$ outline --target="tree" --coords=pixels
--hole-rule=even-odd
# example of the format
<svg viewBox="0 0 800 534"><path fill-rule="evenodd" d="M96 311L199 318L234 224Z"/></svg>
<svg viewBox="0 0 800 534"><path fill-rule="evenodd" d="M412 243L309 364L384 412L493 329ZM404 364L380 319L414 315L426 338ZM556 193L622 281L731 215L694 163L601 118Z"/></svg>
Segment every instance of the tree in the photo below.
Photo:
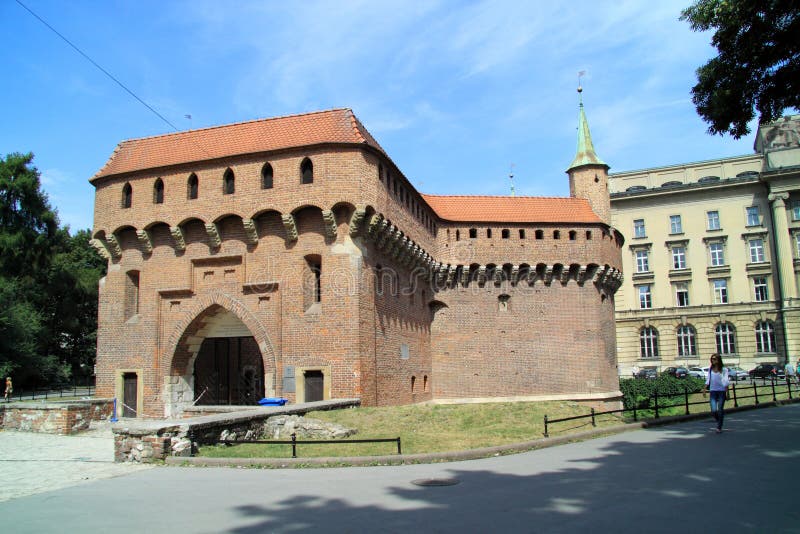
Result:
<svg viewBox="0 0 800 534"><path fill-rule="evenodd" d="M688 21L693 31L715 30L711 41L718 51L718 55L696 70L698 82L692 89L692 99L701 118L709 124L708 132L712 134L728 133L737 139L749 133L748 123L754 118L757 109L760 124L777 120L787 108L800 109L800 15L800 3L796 0L698 0L682 12L681 20Z"/></svg>

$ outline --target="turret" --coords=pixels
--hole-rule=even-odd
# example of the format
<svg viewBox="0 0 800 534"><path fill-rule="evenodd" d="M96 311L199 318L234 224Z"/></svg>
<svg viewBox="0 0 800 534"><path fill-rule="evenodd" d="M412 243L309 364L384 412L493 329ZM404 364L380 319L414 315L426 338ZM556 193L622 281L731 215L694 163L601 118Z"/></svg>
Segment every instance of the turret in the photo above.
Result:
<svg viewBox="0 0 800 534"><path fill-rule="evenodd" d="M577 148L576 156L566 172L569 176L570 196L587 199L595 213L606 223L610 225L611 219L610 197L608 189L608 172L609 166L598 157L594 149L588 124L585 114L581 96L580 100ZM579 85L578 90L579 96L583 91Z"/></svg>

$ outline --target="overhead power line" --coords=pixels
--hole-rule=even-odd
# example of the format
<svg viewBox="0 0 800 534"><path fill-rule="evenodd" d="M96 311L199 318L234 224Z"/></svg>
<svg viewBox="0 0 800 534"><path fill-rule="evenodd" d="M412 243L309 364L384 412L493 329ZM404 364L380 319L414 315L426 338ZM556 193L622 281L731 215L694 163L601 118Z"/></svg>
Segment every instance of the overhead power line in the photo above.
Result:
<svg viewBox="0 0 800 534"><path fill-rule="evenodd" d="M36 13L19 0L15 0L18 4L43 24L98 69L154 114L175 131L179 131L179 129L157 111L110 73L90 57Z"/></svg>

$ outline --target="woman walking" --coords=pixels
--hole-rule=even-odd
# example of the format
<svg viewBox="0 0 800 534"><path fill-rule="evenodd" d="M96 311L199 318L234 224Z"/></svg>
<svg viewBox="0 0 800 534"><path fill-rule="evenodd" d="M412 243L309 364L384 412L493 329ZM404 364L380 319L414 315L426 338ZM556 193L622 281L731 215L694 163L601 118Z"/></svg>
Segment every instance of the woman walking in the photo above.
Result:
<svg viewBox="0 0 800 534"><path fill-rule="evenodd" d="M721 433L723 424L724 414L724 406L725 398L729 383L729 378L728 369L723 367L722 359L719 354L711 354L710 361L710 366L703 392L710 391L710 405L713 416L717 423L716 433Z"/></svg>

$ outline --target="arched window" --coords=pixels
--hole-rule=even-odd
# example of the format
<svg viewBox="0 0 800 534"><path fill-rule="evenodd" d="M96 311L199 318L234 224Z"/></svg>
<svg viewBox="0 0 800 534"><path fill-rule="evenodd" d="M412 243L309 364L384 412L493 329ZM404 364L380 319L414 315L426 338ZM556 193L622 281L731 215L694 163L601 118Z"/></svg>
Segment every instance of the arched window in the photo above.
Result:
<svg viewBox="0 0 800 534"><path fill-rule="evenodd" d="M121 202L122 204L122 208L130 208L132 205L132 186L128 183L126 183L123 188L122 193L122 198Z"/></svg>
<svg viewBox="0 0 800 534"><path fill-rule="evenodd" d="M510 230L508 229L502 229L501 232L501 238L504 239L509 239L510 237Z"/></svg>
<svg viewBox="0 0 800 534"><path fill-rule="evenodd" d="M525 231L524 229L519 229L519 239L525 239L526 236Z"/></svg>
<svg viewBox="0 0 800 534"><path fill-rule="evenodd" d="M486 236L487 238L491 238L492 236L492 231L489 227L486 231Z"/></svg>
<svg viewBox="0 0 800 534"><path fill-rule="evenodd" d="M233 194L235 191L235 179L233 171L229 167L225 172L223 178L223 194Z"/></svg>
<svg viewBox="0 0 800 534"><path fill-rule="evenodd" d="M269 189L273 188L273 168L269 162L266 162L262 168L261 175L261 185L262 189Z"/></svg>
<svg viewBox="0 0 800 534"><path fill-rule="evenodd" d="M569 239L572 240L576 240L577 232L573 230L574 231L569 231Z"/></svg>
<svg viewBox="0 0 800 534"><path fill-rule="evenodd" d="M198 199L198 193L199 185L198 178L194 172L189 177L187 181L187 198L191 200L192 199Z"/></svg>
<svg viewBox="0 0 800 534"><path fill-rule="evenodd" d="M683 325L678 327L677 332L678 354L680 356L697 356L696 345L696 330L690 325Z"/></svg>
<svg viewBox="0 0 800 534"><path fill-rule="evenodd" d="M503 312L508 311L509 307L510 295L506 294L502 294L498 296L498 311Z"/></svg>
<svg viewBox="0 0 800 534"><path fill-rule="evenodd" d="M715 329L715 333L717 352L720 354L733 354L736 352L735 341L735 328L729 323L719 323Z"/></svg>
<svg viewBox="0 0 800 534"><path fill-rule="evenodd" d="M773 324L769 321L761 321L756 324L755 330L757 350L758 353L776 353L777 351L774 328Z"/></svg>
<svg viewBox="0 0 800 534"><path fill-rule="evenodd" d="M657 330L653 327L643 327L640 332L640 358L658 358L658 335Z"/></svg>
<svg viewBox="0 0 800 534"><path fill-rule="evenodd" d="M473 239L477 238L477 229L473 228L469 229L469 236L472 240Z"/></svg>
<svg viewBox="0 0 800 534"><path fill-rule="evenodd" d="M427 392L428 390L428 377L429 376L425 375L423 377L423 391Z"/></svg>
<svg viewBox="0 0 800 534"><path fill-rule="evenodd" d="M164 185L163 180L159 178L154 182L153 197L153 201L155 204L159 204L163 203L164 199Z"/></svg>
<svg viewBox="0 0 800 534"><path fill-rule="evenodd" d="M139 299L140 273L136 270L126 272L124 296L124 317L126 321L139 313Z"/></svg>
<svg viewBox="0 0 800 534"><path fill-rule="evenodd" d="M411 392L414 393L415 391L415 387L416 377L412 375L411 378Z"/></svg>
<svg viewBox="0 0 800 534"><path fill-rule="evenodd" d="M591 240L592 238L592 232L589 230L587 230L586 233L586 240Z"/></svg>
<svg viewBox="0 0 800 534"><path fill-rule="evenodd" d="M553 239L557 240L560 239L560 231L558 230L554 230L553 233Z"/></svg>
<svg viewBox="0 0 800 534"><path fill-rule="evenodd" d="M536 230L535 233L535 239L540 240L542 240L544 235L543 230Z"/></svg>
<svg viewBox="0 0 800 534"><path fill-rule="evenodd" d="M302 162L300 167L301 175L301 184L309 184L313 183L313 164L309 158L305 158Z"/></svg>

